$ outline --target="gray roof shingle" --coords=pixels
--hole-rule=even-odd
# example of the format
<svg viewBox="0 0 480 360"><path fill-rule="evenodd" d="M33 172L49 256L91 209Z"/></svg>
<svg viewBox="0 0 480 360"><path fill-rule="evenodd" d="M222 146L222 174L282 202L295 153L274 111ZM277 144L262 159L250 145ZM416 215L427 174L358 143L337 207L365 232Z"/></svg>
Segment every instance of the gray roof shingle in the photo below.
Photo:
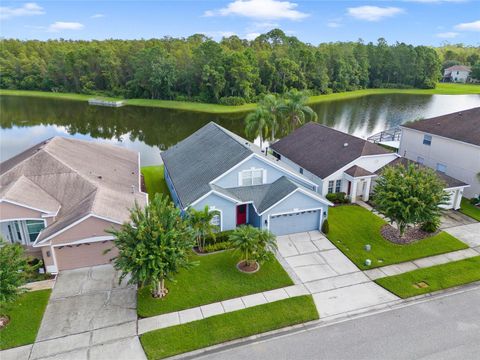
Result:
<svg viewBox="0 0 480 360"><path fill-rule="evenodd" d="M357 137L314 122L309 122L289 135L270 146L273 150L297 164L303 168L323 179L354 160L361 156L370 155L386 154L391 152L384 148Z"/></svg>

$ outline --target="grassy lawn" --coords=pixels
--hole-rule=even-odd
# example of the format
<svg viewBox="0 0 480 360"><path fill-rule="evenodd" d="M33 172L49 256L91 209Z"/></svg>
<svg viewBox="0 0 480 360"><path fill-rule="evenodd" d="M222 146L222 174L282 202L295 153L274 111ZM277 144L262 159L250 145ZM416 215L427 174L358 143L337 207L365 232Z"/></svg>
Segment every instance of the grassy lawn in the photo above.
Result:
<svg viewBox="0 0 480 360"><path fill-rule="evenodd" d="M141 342L147 355L148 359L159 359L232 340L277 329L288 326L318 319L318 314L311 296L300 296L224 314L185 324L150 332L141 336Z"/></svg>
<svg viewBox="0 0 480 360"><path fill-rule="evenodd" d="M170 198L170 193L164 178L164 165L157 166L146 166L141 168L141 171L144 177L145 185L150 199L152 199L156 193L167 194Z"/></svg>
<svg viewBox="0 0 480 360"><path fill-rule="evenodd" d="M471 204L469 200L470 199L462 198L461 203L461 207L459 211L464 214L478 221L480 221L480 208Z"/></svg>
<svg viewBox="0 0 480 360"><path fill-rule="evenodd" d="M327 101L347 99L376 94L411 94L426 95L439 94L452 95L475 94L480 94L480 85L468 84L438 83L435 89L368 89L322 95L312 96L309 101L310 105ZM156 107L188 111L216 114L238 113L250 111L255 108L256 104L248 104L237 106L230 106L215 104L166 100L144 99L135 99L105 98L111 100L124 100L125 105L137 106ZM92 98L100 97L102 96L92 95L69 93L58 93L37 91L17 90L8 90L0 89L0 95L42 97L86 101Z"/></svg>
<svg viewBox="0 0 480 360"><path fill-rule="evenodd" d="M21 295L14 303L0 306L0 313L8 315L10 319L9 324L0 331L0 350L30 344L34 342L51 292L51 290L38 290L40 291L27 292Z"/></svg>
<svg viewBox="0 0 480 360"><path fill-rule="evenodd" d="M224 252L201 256L193 255L195 261L199 261L199 265L189 270L182 270L176 277L177 283L167 282L168 294L165 299L155 299L151 296L149 287L138 290L138 314L142 317L148 317L221 301L246 295L283 287L294 284L282 267L276 260L263 264L260 270L253 274L245 274L240 272L235 268L239 258L233 255L231 250Z"/></svg>
<svg viewBox="0 0 480 360"><path fill-rule="evenodd" d="M468 246L452 236L442 231L437 235L406 245L400 245L394 244L386 240L381 236L380 231L381 227L385 224L385 221L362 207L352 205L330 208L329 213L329 220L330 230L327 237L348 257L361 269L365 269L383 266L453 251L468 248ZM366 258L372 259L372 265L369 267L364 264ZM371 251L367 252L363 247L367 244L371 245Z"/></svg>
<svg viewBox="0 0 480 360"><path fill-rule="evenodd" d="M480 256L470 258L445 264L430 267L416 270L398 275L377 279L376 283L393 293L402 298L406 298L469 283L476 281L480 281ZM428 287L415 287L414 285L420 282L428 283Z"/></svg>

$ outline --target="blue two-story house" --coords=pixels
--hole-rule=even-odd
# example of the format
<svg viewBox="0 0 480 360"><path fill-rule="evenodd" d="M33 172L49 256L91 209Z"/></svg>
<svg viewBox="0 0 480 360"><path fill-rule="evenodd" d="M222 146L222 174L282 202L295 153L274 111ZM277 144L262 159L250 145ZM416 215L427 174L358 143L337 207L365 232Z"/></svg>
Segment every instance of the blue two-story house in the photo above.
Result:
<svg viewBox="0 0 480 360"><path fill-rule="evenodd" d="M175 203L183 212L191 207L199 210L206 206L215 213L213 221L222 231L234 229L238 226L247 224L266 229L277 235L318 230L328 215L328 206L333 205L317 192L317 184L290 169L288 165L267 154L255 145L212 122L161 154L165 167L165 179Z"/></svg>

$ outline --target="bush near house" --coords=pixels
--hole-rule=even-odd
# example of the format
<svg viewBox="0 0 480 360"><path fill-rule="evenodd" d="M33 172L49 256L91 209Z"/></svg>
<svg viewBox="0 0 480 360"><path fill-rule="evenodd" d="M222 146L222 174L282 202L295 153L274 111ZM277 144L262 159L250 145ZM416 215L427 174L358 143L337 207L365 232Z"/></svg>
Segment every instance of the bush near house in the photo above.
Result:
<svg viewBox="0 0 480 360"><path fill-rule="evenodd" d="M223 314L214 316L205 319L150 332L141 336L141 342L149 360L160 359L182 353L236 339L318 319L319 317L315 305L311 296L300 296Z"/></svg>
<svg viewBox="0 0 480 360"><path fill-rule="evenodd" d="M480 256L470 258L440 265L424 268L393 276L377 279L376 283L398 296L402 298L406 298L465 284L476 281L480 281Z"/></svg>
<svg viewBox="0 0 480 360"><path fill-rule="evenodd" d="M0 330L0 350L30 344L34 342L38 332L39 327L52 290L41 290L39 291L27 292L22 294L12 303L0 305L0 315L7 315L10 321L5 328Z"/></svg>
<svg viewBox="0 0 480 360"><path fill-rule="evenodd" d="M329 224L330 230L327 236L334 244L361 269L365 269L383 266L454 251L468 248L467 245L445 232L441 232L436 235L404 245L395 244L384 239L379 232L386 222L371 212L359 206L352 205L329 208ZM371 251L365 251L365 244L371 244ZM365 259L371 259L371 266L365 266Z"/></svg>
<svg viewBox="0 0 480 360"><path fill-rule="evenodd" d="M347 196L346 198L346 193L342 192L337 192L339 193L330 193L326 195L326 197L327 199L335 204L340 204L349 203L349 200Z"/></svg>

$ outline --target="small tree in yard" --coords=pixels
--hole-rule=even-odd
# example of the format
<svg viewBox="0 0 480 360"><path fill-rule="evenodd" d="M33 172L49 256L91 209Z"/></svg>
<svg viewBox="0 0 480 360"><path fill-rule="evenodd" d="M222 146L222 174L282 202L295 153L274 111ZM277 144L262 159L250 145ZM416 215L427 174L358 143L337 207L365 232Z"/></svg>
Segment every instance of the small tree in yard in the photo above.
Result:
<svg viewBox="0 0 480 360"><path fill-rule="evenodd" d="M448 196L444 190L444 184L439 179L434 171L428 168L415 166L413 163L406 166L387 166L377 181L372 198L376 208L379 211L396 223L398 227L401 239L409 225L415 226L426 223L438 223L441 213L439 206L446 203Z"/></svg>
<svg viewBox="0 0 480 360"><path fill-rule="evenodd" d="M26 278L28 273L36 269L41 263L34 268L28 263L28 258L25 256L23 247L19 244L12 244L6 243L0 236L0 304L15 301L19 294L26 290L19 288L26 283Z"/></svg>
<svg viewBox="0 0 480 360"><path fill-rule="evenodd" d="M241 254L241 260L238 266L246 271L253 271L258 268L259 264L272 259L274 253L277 249L276 238L270 231L261 229L248 225L244 226L240 226L230 235L229 240L234 248L234 252Z"/></svg>
<svg viewBox="0 0 480 360"><path fill-rule="evenodd" d="M115 236L114 243L119 252L114 261L114 267L122 272L120 281L130 274L131 276L129 283L139 284L140 286L151 285L152 289L152 296L162 298L169 292L165 287L165 279L174 280L172 276L182 268L187 268L193 265L189 260L189 252L192 248L195 240L191 229L187 221L183 219L180 212L168 198L157 194L149 204L142 210L136 203L130 214L130 223L124 223L120 230L113 229L108 232Z"/></svg>
<svg viewBox="0 0 480 360"><path fill-rule="evenodd" d="M205 240L207 236L215 237L215 233L219 230L218 226L212 224L213 217L216 215L216 211L209 211L208 205L202 210L197 210L190 208L188 216L188 220L191 227L195 235L196 240L199 251L203 251L205 244Z"/></svg>

